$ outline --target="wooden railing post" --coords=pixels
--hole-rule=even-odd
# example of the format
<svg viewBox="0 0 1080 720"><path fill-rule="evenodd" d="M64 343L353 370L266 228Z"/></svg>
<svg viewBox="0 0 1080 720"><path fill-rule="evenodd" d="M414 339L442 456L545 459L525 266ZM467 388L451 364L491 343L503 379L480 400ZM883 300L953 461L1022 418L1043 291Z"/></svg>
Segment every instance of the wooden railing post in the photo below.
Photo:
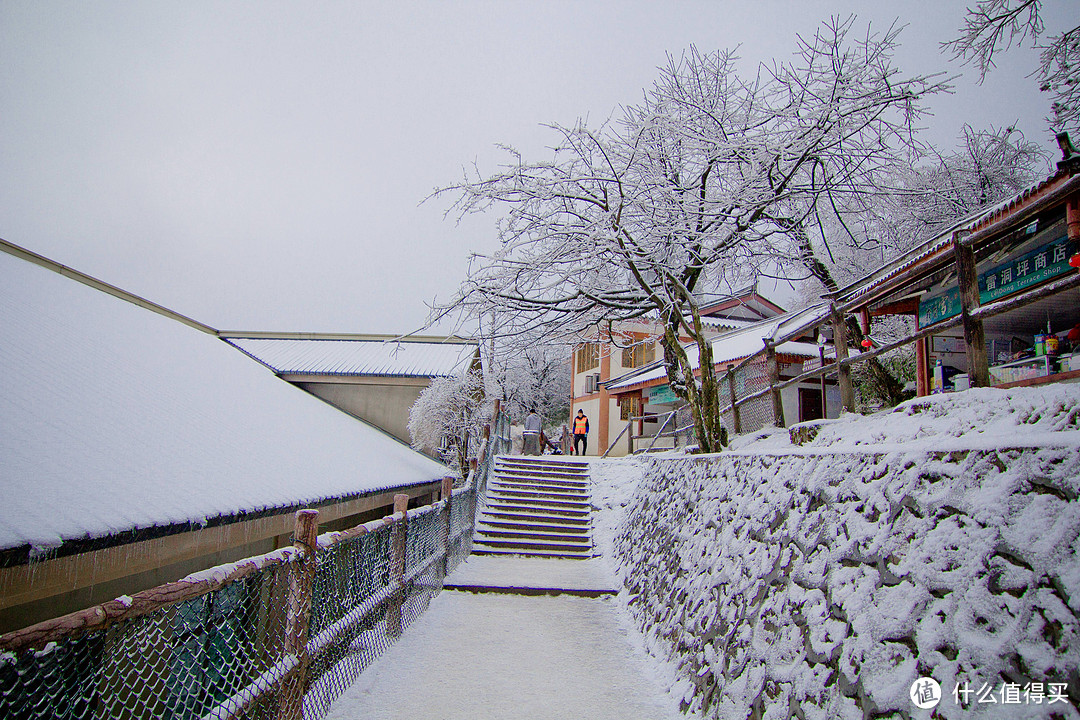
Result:
<svg viewBox="0 0 1080 720"><path fill-rule="evenodd" d="M402 633L402 607L404 600L405 589L402 580L405 573L407 541L407 510L409 497L405 494L395 494L394 499L394 515L401 514L401 518L396 521L391 531L390 583L398 586L397 590L388 602L386 617L386 626L388 635L396 637Z"/></svg>
<svg viewBox="0 0 1080 720"><path fill-rule="evenodd" d="M968 363L968 368L971 387L989 387L988 359L982 321L971 317L971 312L978 308L980 303L976 266L973 249L961 243L959 235L953 234L953 247L958 276L958 284L961 302L961 310Z"/></svg>
<svg viewBox="0 0 1080 720"><path fill-rule="evenodd" d="M837 362L838 382L843 409L848 412L855 412L854 392L851 380L850 366L841 363L848 358L847 333L846 322L838 306L834 302L831 306L833 333L833 341Z"/></svg>
<svg viewBox="0 0 1080 720"><path fill-rule="evenodd" d="M818 328L819 338L818 346L819 358L819 369L821 372L819 379L822 407L822 418L827 420L828 416L827 386L825 370L825 361L824 337L820 328Z"/></svg>
<svg viewBox="0 0 1080 720"><path fill-rule="evenodd" d="M741 421L739 409L736 403L737 402L735 381L734 364L730 362L727 367L727 377L732 415L733 433L737 435L741 433Z"/></svg>
<svg viewBox="0 0 1080 720"><path fill-rule="evenodd" d="M774 425L781 428L785 427L784 413L781 392L777 387L780 381L778 360L776 354L775 345L767 337L764 341L765 348L766 370L770 387Z"/></svg>
<svg viewBox="0 0 1080 720"><path fill-rule="evenodd" d="M318 510L305 509L296 512L294 531L294 546L301 552L301 560L293 565L290 572L285 639L285 653L298 657L299 665L283 683L279 707L279 717L283 720L302 720L303 699L307 687L310 659L307 653L308 632L310 621L313 585L317 562Z"/></svg>
<svg viewBox="0 0 1080 720"><path fill-rule="evenodd" d="M627 421L627 429L626 427L628 442L628 455L634 455L634 448L633 423L633 419Z"/></svg>
<svg viewBox="0 0 1080 720"><path fill-rule="evenodd" d="M442 479L441 498L444 502L443 513L443 543L444 555L442 565L442 574L444 579L449 574L450 570L450 561L452 526L452 500L453 478L448 476Z"/></svg>

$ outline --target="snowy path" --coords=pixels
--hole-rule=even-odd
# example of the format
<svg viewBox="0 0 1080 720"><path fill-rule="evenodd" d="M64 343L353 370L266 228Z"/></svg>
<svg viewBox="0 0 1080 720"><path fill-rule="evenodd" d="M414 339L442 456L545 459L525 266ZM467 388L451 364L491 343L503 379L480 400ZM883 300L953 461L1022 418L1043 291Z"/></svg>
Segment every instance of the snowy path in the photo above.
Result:
<svg viewBox="0 0 1080 720"><path fill-rule="evenodd" d="M328 717L334 720L389 720L421 718L444 720L502 720L506 719L595 720L638 718L682 720L673 701L659 686L642 651L638 649L636 631L625 625L614 597L588 598L569 595L545 596L447 591L440 594L394 646L373 663L334 705ZM550 586L562 569L571 585L596 572L580 560L524 560L515 568L512 560L500 557L498 563L477 563L475 556L458 572L472 584L503 581L509 572L520 578L541 578Z"/></svg>

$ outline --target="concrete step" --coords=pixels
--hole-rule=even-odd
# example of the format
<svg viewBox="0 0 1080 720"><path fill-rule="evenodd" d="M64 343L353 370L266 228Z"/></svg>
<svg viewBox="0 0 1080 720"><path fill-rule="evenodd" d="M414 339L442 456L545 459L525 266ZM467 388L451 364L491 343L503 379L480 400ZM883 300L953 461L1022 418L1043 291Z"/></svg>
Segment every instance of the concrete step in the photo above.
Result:
<svg viewBox="0 0 1080 720"><path fill-rule="evenodd" d="M558 475L564 475L570 477L588 477L589 470L586 466L576 467L569 465L556 465L545 463L508 462L497 460L495 466L495 471L502 471Z"/></svg>
<svg viewBox="0 0 1080 720"><path fill-rule="evenodd" d="M488 548L523 551L530 551L534 550L543 551L568 552L591 552L591 543L564 542L556 540L541 540L507 539L487 537L477 537L474 541L474 546L479 545Z"/></svg>
<svg viewBox="0 0 1080 720"><path fill-rule="evenodd" d="M514 464L510 465L505 465L497 463L494 469L496 474L512 474L530 476L585 480L588 478L588 472L576 472L569 470L557 468L549 468L533 467Z"/></svg>
<svg viewBox="0 0 1080 720"><path fill-rule="evenodd" d="M584 483L575 483L571 480L551 480L540 477L528 477L516 475L498 475L492 477L488 487L495 485L526 485L532 488L540 488L554 490L571 490L577 492L589 492L589 486Z"/></svg>
<svg viewBox="0 0 1080 720"><path fill-rule="evenodd" d="M549 525L576 525L588 528L589 524L588 514L574 515L555 515L532 512L521 512L510 510L505 510L497 509L489 509L482 514L481 522L501 522L511 521Z"/></svg>
<svg viewBox="0 0 1080 720"><path fill-rule="evenodd" d="M474 543L472 554L481 555L514 555L518 556L525 555L532 557L542 557L564 559L571 559L586 560L594 557L593 553L563 551L539 550L523 551L519 550L495 548L479 546Z"/></svg>
<svg viewBox="0 0 1080 720"><path fill-rule="evenodd" d="M571 470L587 472L589 468L589 462L549 456L542 457L521 455L500 455L495 458L498 463L507 464L525 465L535 467L553 467L566 468Z"/></svg>
<svg viewBox="0 0 1080 720"><path fill-rule="evenodd" d="M477 529L476 539L481 541L488 538L500 540L546 540L570 543L591 547L591 542L588 533L567 533L555 531L496 528L481 524Z"/></svg>
<svg viewBox="0 0 1080 720"><path fill-rule="evenodd" d="M495 487L489 486L488 497L511 497L517 500L527 500L534 499L538 501L555 501L567 503L589 505L589 495L582 493L561 493L514 488L499 486Z"/></svg>
<svg viewBox="0 0 1080 720"><path fill-rule="evenodd" d="M505 512L568 518L582 518L588 520L589 510L588 506L555 506L549 505L539 506L528 503L512 502L497 498L489 498L487 510L493 512Z"/></svg>
<svg viewBox="0 0 1080 720"><path fill-rule="evenodd" d="M482 528L529 531L550 531L582 535L589 535L590 526L586 523L577 524L557 523L544 523L499 519L486 516L482 516L478 524L478 531Z"/></svg>
<svg viewBox="0 0 1080 720"><path fill-rule="evenodd" d="M488 485L489 491L496 490L510 492L524 492L544 495L549 494L556 496L565 496L573 498L583 498L588 499L590 494L583 488L538 485L522 482L493 482Z"/></svg>
<svg viewBox="0 0 1080 720"><path fill-rule="evenodd" d="M574 495L562 493L557 494L552 492L537 492L529 490L507 490L500 488L487 490L487 501L498 500L528 504L533 503L547 507L562 507L589 508L589 495Z"/></svg>

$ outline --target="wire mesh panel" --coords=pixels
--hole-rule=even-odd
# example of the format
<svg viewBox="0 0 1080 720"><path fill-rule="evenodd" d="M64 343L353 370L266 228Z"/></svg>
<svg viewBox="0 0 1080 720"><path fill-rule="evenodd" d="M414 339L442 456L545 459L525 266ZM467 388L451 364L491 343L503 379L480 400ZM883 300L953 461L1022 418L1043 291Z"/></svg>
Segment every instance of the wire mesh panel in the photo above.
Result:
<svg viewBox="0 0 1080 720"><path fill-rule="evenodd" d="M39 650L28 649L0 654L0 718L166 718L178 720L201 718L254 682L280 658L285 624L283 611L289 563L267 567L223 587L144 614L118 620L106 626L54 641ZM270 695L234 717L274 717L277 710Z"/></svg>
<svg viewBox="0 0 1080 720"><path fill-rule="evenodd" d="M746 433L756 432L766 426L774 424L773 410L771 398L767 394L739 405L741 432ZM763 358L760 362L752 362L736 372L736 391L737 397L741 398L767 388L769 383Z"/></svg>
<svg viewBox="0 0 1080 720"><path fill-rule="evenodd" d="M470 554L477 507L494 464L494 455L508 444L508 428L497 422L491 443L467 486L440 503L318 539L300 540L299 515L316 516L315 511L298 512L297 548L288 548L210 571L3 637L0 641L0 720L150 719L240 718L298 720L324 717L334 699L426 609L449 573Z"/></svg>

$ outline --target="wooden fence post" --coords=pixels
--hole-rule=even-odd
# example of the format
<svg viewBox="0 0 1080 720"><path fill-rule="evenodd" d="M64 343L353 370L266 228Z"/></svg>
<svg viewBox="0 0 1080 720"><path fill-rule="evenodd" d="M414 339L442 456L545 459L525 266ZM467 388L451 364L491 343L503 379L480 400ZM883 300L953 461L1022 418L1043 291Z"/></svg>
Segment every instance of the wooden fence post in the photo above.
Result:
<svg viewBox="0 0 1080 720"><path fill-rule="evenodd" d="M774 424L780 428L785 427L784 409L780 390L776 387L780 382L778 361L776 355L775 345L767 337L764 341L765 348L766 370L770 386Z"/></svg>
<svg viewBox="0 0 1080 720"><path fill-rule="evenodd" d="M452 526L452 500L453 478L448 476L442 479L441 498L444 502L443 515L443 543L444 555L442 565L442 574L444 579L449 574L450 570L450 561Z"/></svg>
<svg viewBox="0 0 1080 720"><path fill-rule="evenodd" d="M953 247L958 276L958 284L961 302L961 310L968 363L968 368L971 387L989 387L988 361L983 324L981 320L971 317L970 313L979 307L979 299L978 278L973 250L961 243L959 235L953 234Z"/></svg>
<svg viewBox="0 0 1080 720"><path fill-rule="evenodd" d="M729 363L727 367L727 377L732 414L733 433L737 435L741 433L741 424L740 411L736 404L737 401L736 392L734 368L734 364Z"/></svg>
<svg viewBox="0 0 1080 720"><path fill-rule="evenodd" d="M633 455L634 453L633 421L632 419L627 422L628 453L628 455Z"/></svg>
<svg viewBox="0 0 1080 720"><path fill-rule="evenodd" d="M407 494L395 494L394 499L394 515L401 514L401 518L397 520L391 530L391 546L390 575L389 582L398 586L397 590L389 600L386 615L386 626L388 635L395 638L402 633L402 608L405 592L402 581L405 572L407 541L407 510L409 498Z"/></svg>
<svg viewBox="0 0 1080 720"><path fill-rule="evenodd" d="M840 362L848 358L847 333L846 321L835 302L831 304L831 310L833 330L833 342L836 355L838 378L842 407L846 412L855 412L854 392L851 380L850 367Z"/></svg>
<svg viewBox="0 0 1080 720"><path fill-rule="evenodd" d="M310 658L307 653L308 632L310 620L313 584L317 562L318 510L305 509L296 512L293 545L300 551L302 559L293 565L290 572L285 639L285 653L299 657L299 665L283 683L280 700L278 717L284 720L302 720L303 699L307 688Z"/></svg>

